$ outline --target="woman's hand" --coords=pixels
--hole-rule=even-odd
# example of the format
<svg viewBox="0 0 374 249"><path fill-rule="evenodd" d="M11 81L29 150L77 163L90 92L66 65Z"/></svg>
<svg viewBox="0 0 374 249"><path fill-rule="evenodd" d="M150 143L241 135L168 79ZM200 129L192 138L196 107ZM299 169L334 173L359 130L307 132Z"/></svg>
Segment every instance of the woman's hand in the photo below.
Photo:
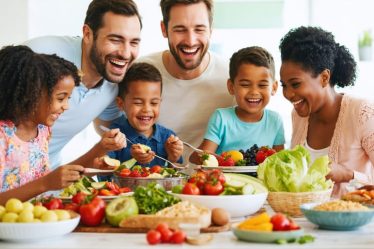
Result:
<svg viewBox="0 0 374 249"><path fill-rule="evenodd" d="M165 149L168 156L168 160L172 162L177 162L180 157L182 156L183 152L183 143L177 136L171 135L167 140L165 143Z"/></svg>
<svg viewBox="0 0 374 249"><path fill-rule="evenodd" d="M141 145L139 144L133 144L131 147L131 153L132 157L136 159L139 163L144 165L150 163L154 158L155 153L152 151L145 152Z"/></svg>
<svg viewBox="0 0 374 249"><path fill-rule="evenodd" d="M343 166L336 163L331 163L330 167L331 171L329 173L326 177L327 179L331 179L333 182L337 183L348 182L354 178L354 173L352 170L348 169Z"/></svg>
<svg viewBox="0 0 374 249"><path fill-rule="evenodd" d="M103 149L107 152L112 151L119 150L127 146L126 139L126 135L119 131L121 130L117 128L116 129L112 129L104 133L103 132L102 138L99 143Z"/></svg>
<svg viewBox="0 0 374 249"><path fill-rule="evenodd" d="M81 178L80 174L84 172L84 167L80 165L64 165L59 167L45 176L45 186L46 184L48 190L56 190L64 188L77 181Z"/></svg>

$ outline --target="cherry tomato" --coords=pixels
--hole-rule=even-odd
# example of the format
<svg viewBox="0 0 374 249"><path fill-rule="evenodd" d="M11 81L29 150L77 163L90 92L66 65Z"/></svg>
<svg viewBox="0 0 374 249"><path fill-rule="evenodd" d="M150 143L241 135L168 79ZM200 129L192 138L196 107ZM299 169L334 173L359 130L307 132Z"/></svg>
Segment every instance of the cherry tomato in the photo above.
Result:
<svg viewBox="0 0 374 249"><path fill-rule="evenodd" d="M210 181L206 183L205 182L204 189L204 194L209 195L218 195L224 191L224 188L220 181L214 182L215 181Z"/></svg>
<svg viewBox="0 0 374 249"><path fill-rule="evenodd" d="M170 240L170 242L176 244L180 244L184 242L186 238L186 236L185 232L181 230L176 230L178 231L175 231Z"/></svg>
<svg viewBox="0 0 374 249"><path fill-rule="evenodd" d="M147 177L151 174L147 171L144 171L141 173L141 177Z"/></svg>
<svg viewBox="0 0 374 249"><path fill-rule="evenodd" d="M152 174L153 173L161 173L163 169L160 165L156 165L152 166L150 170Z"/></svg>
<svg viewBox="0 0 374 249"><path fill-rule="evenodd" d="M192 176L188 181L188 182L193 183L195 183L202 193L204 186L204 185L207 180L207 173L202 171L199 171L192 175Z"/></svg>
<svg viewBox="0 0 374 249"><path fill-rule="evenodd" d="M298 230L301 228L293 221L291 219L288 227L287 230Z"/></svg>
<svg viewBox="0 0 374 249"><path fill-rule="evenodd" d="M82 192L79 192L73 196L72 199L72 203L74 203L78 205L79 205L83 204L87 196L86 194Z"/></svg>
<svg viewBox="0 0 374 249"><path fill-rule="evenodd" d="M97 226L101 224L103 219L105 216L105 203L102 199L98 197L94 197L90 203L85 204L80 207L79 211L81 216L81 220L82 224L89 226Z"/></svg>
<svg viewBox="0 0 374 249"><path fill-rule="evenodd" d="M104 189L100 189L99 191L99 195L102 196L113 196L118 195L112 190Z"/></svg>
<svg viewBox="0 0 374 249"><path fill-rule="evenodd" d="M59 209L63 209L63 207L62 200L58 198L53 198L43 203L43 207L44 205L48 210Z"/></svg>
<svg viewBox="0 0 374 249"><path fill-rule="evenodd" d="M280 213L275 213L271 218L271 222L273 225L273 230L276 231L281 231L288 230L289 224L290 226L290 222L289 220L284 214Z"/></svg>
<svg viewBox="0 0 374 249"><path fill-rule="evenodd" d="M209 174L208 180L211 181L217 181L217 180L222 184L224 184L226 181L226 179L224 175L221 170L217 169L213 169L215 170L212 170Z"/></svg>
<svg viewBox="0 0 374 249"><path fill-rule="evenodd" d="M129 176L132 177L141 177L141 171L136 169L135 169L133 170L132 170Z"/></svg>
<svg viewBox="0 0 374 249"><path fill-rule="evenodd" d="M160 232L161 236L161 241L162 243L166 243L169 242L173 234L173 232L171 231L166 223L161 223L157 225L156 230L156 231Z"/></svg>
<svg viewBox="0 0 374 249"><path fill-rule="evenodd" d="M200 195L200 190L197 186L196 184L192 183L186 183L182 190L182 194L195 195Z"/></svg>
<svg viewBox="0 0 374 249"><path fill-rule="evenodd" d="M126 168L122 169L120 172L120 176L123 177L127 177L131 174L131 170Z"/></svg>
<svg viewBox="0 0 374 249"><path fill-rule="evenodd" d="M153 230L149 230L146 236L146 238L147 240L150 245L154 245L160 243L161 241L161 233L159 231Z"/></svg>
<svg viewBox="0 0 374 249"><path fill-rule="evenodd" d="M65 204L64 208L65 210L69 210L79 213L79 210L80 206L76 203L68 203L66 204Z"/></svg>

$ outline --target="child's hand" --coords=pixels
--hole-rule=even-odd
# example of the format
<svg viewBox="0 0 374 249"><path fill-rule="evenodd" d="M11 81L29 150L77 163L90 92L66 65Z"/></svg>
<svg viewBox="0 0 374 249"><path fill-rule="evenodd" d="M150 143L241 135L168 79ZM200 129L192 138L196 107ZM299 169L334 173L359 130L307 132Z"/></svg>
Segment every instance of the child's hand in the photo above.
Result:
<svg viewBox="0 0 374 249"><path fill-rule="evenodd" d="M80 174L84 171L84 167L80 165L65 165L59 167L53 171L46 175L46 180L47 188L50 190L56 190L64 188L77 181L81 178Z"/></svg>
<svg viewBox="0 0 374 249"><path fill-rule="evenodd" d="M117 129L111 129L111 130L104 133L103 133L101 141L99 142L105 151L112 151L119 150L127 146L126 140L126 136L121 132L120 133L120 129L116 128Z"/></svg>
<svg viewBox="0 0 374 249"><path fill-rule="evenodd" d="M131 147L131 153L132 157L136 159L140 164L147 164L151 162L154 158L155 153L152 151L145 152L143 148L142 148L140 144L133 144Z"/></svg>
<svg viewBox="0 0 374 249"><path fill-rule="evenodd" d="M177 136L171 135L167 140L165 143L165 149L167 153L168 157L168 161L169 160L172 162L177 162L180 157L182 156L183 152L183 144L182 142Z"/></svg>

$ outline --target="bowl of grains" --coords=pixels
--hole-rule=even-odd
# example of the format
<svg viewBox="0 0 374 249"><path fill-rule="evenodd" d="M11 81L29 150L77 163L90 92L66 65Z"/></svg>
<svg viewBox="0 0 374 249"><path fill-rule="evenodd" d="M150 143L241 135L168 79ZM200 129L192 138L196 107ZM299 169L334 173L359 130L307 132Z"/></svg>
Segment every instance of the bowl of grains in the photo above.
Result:
<svg viewBox="0 0 374 249"><path fill-rule="evenodd" d="M311 222L317 225L320 229L335 230L354 230L371 222L374 216L374 209L369 208L359 203L355 202L340 200L332 200L332 201L321 203L307 203L300 206L301 210L307 219Z"/></svg>

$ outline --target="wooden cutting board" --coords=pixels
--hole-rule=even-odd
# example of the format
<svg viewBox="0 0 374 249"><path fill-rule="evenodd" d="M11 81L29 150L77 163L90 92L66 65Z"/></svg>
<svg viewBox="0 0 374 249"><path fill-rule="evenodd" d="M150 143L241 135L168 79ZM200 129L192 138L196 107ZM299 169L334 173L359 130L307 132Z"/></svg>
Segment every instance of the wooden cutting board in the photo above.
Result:
<svg viewBox="0 0 374 249"><path fill-rule="evenodd" d="M150 229L144 228L135 228L117 227L113 227L107 224L101 224L100 226L94 227L89 227L81 225L80 225L72 232L80 232L99 233L145 233ZM206 228L202 228L201 231L203 233L215 233L222 232L230 230L231 226L230 224L227 224L223 226L213 226L213 225Z"/></svg>

